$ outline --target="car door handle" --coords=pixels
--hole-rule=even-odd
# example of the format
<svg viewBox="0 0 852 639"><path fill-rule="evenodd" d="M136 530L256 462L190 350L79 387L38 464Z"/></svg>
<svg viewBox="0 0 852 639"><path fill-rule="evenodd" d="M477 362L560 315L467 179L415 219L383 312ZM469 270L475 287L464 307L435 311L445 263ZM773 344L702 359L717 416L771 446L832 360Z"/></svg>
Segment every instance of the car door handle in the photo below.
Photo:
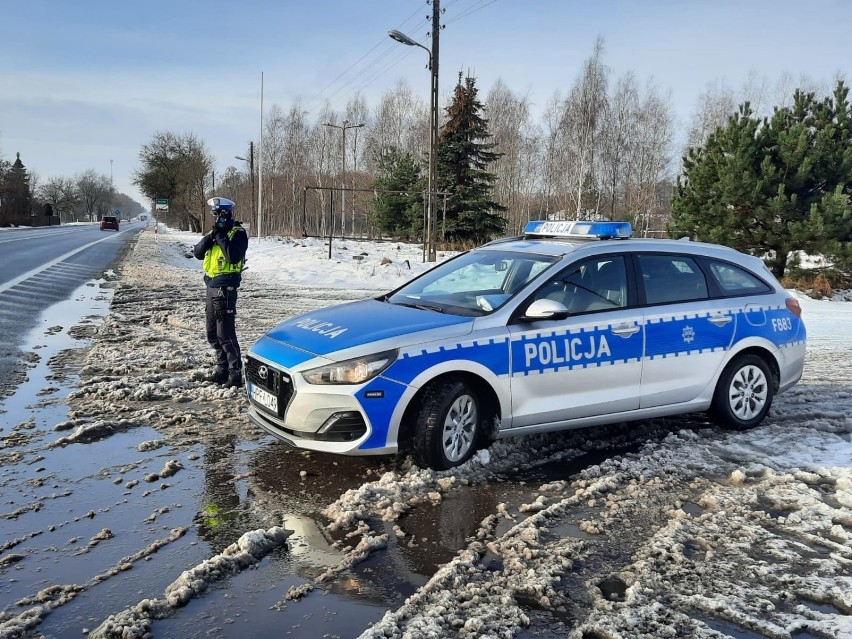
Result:
<svg viewBox="0 0 852 639"><path fill-rule="evenodd" d="M715 325L720 327L726 325L732 321L732 316L718 314L708 319L709 322Z"/></svg>
<svg viewBox="0 0 852 639"><path fill-rule="evenodd" d="M612 333L613 333L623 338L628 338L636 333L640 330L640 326L623 324L618 326L611 329Z"/></svg>

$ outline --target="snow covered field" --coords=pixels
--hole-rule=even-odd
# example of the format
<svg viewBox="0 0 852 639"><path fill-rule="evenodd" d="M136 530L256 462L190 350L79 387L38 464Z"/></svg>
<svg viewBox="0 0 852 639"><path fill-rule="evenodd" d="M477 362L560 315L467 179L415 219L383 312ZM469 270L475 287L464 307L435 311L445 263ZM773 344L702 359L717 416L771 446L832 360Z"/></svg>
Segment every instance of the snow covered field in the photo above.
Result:
<svg viewBox="0 0 852 639"><path fill-rule="evenodd" d="M57 418L57 403L44 399L32 416L6 413L0 435L0 482L5 512L0 513L0 638L52 636L128 637L162 636L567 637L574 639L689 637L852 637L852 303L801 299L809 335L809 353L803 382L778 398L764 426L743 434L717 430L700 415L503 441L451 473L424 472L401 459L375 463L286 451L247 422L243 391L219 388L203 381L211 360L202 334L203 296L199 262L186 255L199 236L161 228L145 232L117 275L108 315L95 327L85 322L66 329L92 335L92 348L66 350L51 358L49 388L80 378L68 399L68 414ZM251 241L238 311L238 329L244 349L273 324L292 314L390 289L424 268L419 248L395 243L334 242L331 261L326 243L281 238ZM422 577L405 596L381 590L400 562ZM211 506L225 486L233 488L240 506ZM418 552L442 559L427 569L410 568ZM352 608L348 602L366 592L378 606ZM290 477L285 490L267 488L280 474ZM86 600L97 614L68 612ZM342 624L329 621L338 611L351 615ZM297 559L312 552L309 570ZM314 615L319 600L325 617Z"/></svg>

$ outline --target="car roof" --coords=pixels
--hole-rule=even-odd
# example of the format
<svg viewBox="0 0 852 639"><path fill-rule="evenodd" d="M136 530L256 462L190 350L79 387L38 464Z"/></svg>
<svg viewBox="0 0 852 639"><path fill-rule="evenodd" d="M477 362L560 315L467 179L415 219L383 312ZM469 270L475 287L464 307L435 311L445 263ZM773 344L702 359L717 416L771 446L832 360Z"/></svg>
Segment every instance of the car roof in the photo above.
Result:
<svg viewBox="0 0 852 639"><path fill-rule="evenodd" d="M721 245L690 241L686 239L679 240L650 238L606 239L599 240L594 239L534 238L517 237L493 241L474 250L492 250L507 251L563 257L572 254L582 256L621 252L650 252L679 253L691 255L702 255L747 264L753 268L759 268L763 263L760 259Z"/></svg>

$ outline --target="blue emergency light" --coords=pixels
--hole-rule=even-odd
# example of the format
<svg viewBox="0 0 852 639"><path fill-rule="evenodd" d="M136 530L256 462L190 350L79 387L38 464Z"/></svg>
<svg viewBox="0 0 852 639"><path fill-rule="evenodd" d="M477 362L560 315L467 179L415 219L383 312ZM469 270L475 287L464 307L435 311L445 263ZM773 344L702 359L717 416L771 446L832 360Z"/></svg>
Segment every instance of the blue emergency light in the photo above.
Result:
<svg viewBox="0 0 852 639"><path fill-rule="evenodd" d="M524 237L545 237L583 239L626 239L632 236L632 225L628 222L601 222L579 221L529 221L524 229Z"/></svg>

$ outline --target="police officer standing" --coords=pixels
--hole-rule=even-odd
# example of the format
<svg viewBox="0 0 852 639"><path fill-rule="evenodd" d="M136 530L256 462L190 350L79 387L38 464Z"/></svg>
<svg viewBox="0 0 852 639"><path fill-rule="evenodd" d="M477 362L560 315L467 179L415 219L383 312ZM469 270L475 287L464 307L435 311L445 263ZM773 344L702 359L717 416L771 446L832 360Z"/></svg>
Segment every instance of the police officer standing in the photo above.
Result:
<svg viewBox="0 0 852 639"><path fill-rule="evenodd" d="M241 387L243 383L241 355L235 328L235 319L238 288L240 284L248 242L247 234L240 222L233 219L235 202L223 197L213 197L207 201L216 220L213 229L195 245L193 252L197 259L203 260L204 280L206 284L206 335L215 352L216 360L212 381L231 387Z"/></svg>

